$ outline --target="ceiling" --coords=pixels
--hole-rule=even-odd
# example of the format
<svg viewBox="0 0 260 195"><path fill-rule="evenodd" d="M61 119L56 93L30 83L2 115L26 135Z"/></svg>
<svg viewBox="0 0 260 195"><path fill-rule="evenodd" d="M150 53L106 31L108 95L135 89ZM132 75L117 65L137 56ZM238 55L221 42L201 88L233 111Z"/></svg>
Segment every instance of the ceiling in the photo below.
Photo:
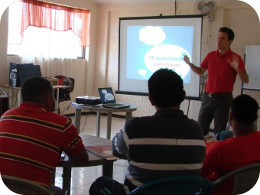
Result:
<svg viewBox="0 0 260 195"><path fill-rule="evenodd" d="M92 0L95 2L99 4L128 4L145 3L163 3L168 2L173 3L175 2L175 0ZM177 2L194 2L197 0L176 0L176 3ZM224 1L222 0L213 0L216 1ZM229 0L229 1L233 1L231 0ZM207 1L209 0L204 0ZM224 0L226 1L228 1L226 0Z"/></svg>

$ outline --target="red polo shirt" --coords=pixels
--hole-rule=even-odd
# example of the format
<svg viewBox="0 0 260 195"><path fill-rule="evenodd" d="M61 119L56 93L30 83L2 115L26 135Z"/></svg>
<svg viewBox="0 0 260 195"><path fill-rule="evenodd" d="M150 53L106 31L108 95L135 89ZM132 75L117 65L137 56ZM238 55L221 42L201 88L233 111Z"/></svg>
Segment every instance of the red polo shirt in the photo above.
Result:
<svg viewBox="0 0 260 195"><path fill-rule="evenodd" d="M208 70L208 78L206 83L205 92L211 93L228 92L232 92L237 73L235 69L233 69L228 61L231 60L232 62L232 55L236 56L239 60L239 65L240 69L242 72L246 72L245 68L244 63L240 56L229 49L224 55L220 54L218 50L208 53L208 54L203 61L201 65L201 67Z"/></svg>
<svg viewBox="0 0 260 195"><path fill-rule="evenodd" d="M78 134L77 130L68 118L46 110L43 106L37 104L27 103L23 103L20 107L9 110L3 115L0 121L0 172L4 175L15 176L36 182L44 186L50 187L51 177L56 166L60 158L61 152L64 151L70 156L78 153L85 149L81 139Z"/></svg>
<svg viewBox="0 0 260 195"><path fill-rule="evenodd" d="M209 147L207 145L206 154L203 164L201 175L203 177L205 177L211 181L215 181L229 172L245 165L260 161L260 155L259 151L260 143L260 132L256 131L246 135L227 139L222 141L218 141L213 144ZM228 181L213 189L211 195L230 195L232 191L233 185L232 181Z"/></svg>

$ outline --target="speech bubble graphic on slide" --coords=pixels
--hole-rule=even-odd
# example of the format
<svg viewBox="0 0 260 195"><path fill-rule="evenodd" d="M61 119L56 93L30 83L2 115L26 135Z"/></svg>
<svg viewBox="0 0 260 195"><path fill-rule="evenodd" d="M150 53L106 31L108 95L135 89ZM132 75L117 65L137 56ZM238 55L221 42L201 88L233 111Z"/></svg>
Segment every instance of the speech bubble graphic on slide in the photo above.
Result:
<svg viewBox="0 0 260 195"><path fill-rule="evenodd" d="M162 43L165 40L166 36L166 35L161 27L155 26L146 26L146 27L141 29L139 32L139 39L140 41L145 43L146 45L150 45L150 46L154 45L158 45Z"/></svg>
<svg viewBox="0 0 260 195"><path fill-rule="evenodd" d="M163 45L156 46L150 49L146 54L144 58L145 65L151 72L155 72L157 70L161 68L168 68L173 70L183 78L187 75L190 70L190 68L184 61L182 56L186 55L190 58L191 58L189 53L183 48L176 45L168 44L161 44Z"/></svg>
<svg viewBox="0 0 260 195"><path fill-rule="evenodd" d="M110 101L114 100L114 96L110 93L106 93L105 95L105 99L109 101Z"/></svg>
<svg viewBox="0 0 260 195"><path fill-rule="evenodd" d="M106 100L109 101L114 100L114 96L110 93L108 93L106 89L102 89L102 93L104 94L106 95L104 95Z"/></svg>
<svg viewBox="0 0 260 195"><path fill-rule="evenodd" d="M138 75L139 74L145 78L146 78L147 71L144 69L139 69L138 71Z"/></svg>

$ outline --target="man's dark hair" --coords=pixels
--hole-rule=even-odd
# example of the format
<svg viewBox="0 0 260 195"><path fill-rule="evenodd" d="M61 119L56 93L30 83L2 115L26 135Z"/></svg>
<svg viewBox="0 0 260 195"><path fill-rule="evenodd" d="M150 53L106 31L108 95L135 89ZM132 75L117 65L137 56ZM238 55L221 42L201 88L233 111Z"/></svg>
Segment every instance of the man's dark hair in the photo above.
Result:
<svg viewBox="0 0 260 195"><path fill-rule="evenodd" d="M250 96L245 94L241 94L243 95L240 95L235 98L234 99L232 103L231 109L232 115L235 119L237 122L248 125L253 123L257 118L258 106L258 104L256 100Z"/></svg>
<svg viewBox="0 0 260 195"><path fill-rule="evenodd" d="M232 29L225 27L221 27L219 30L219 32L223 32L228 34L228 40L232 40L233 42L235 35Z"/></svg>
<svg viewBox="0 0 260 195"><path fill-rule="evenodd" d="M148 86L149 94L152 98L154 100L154 104L162 108L164 108L172 106L179 106L181 102L182 102L184 97L183 82L182 78L176 73L173 71L169 69L160 69L153 73L153 75L149 78L148 82Z"/></svg>
<svg viewBox="0 0 260 195"><path fill-rule="evenodd" d="M53 94L53 89L51 83L47 80L45 78L39 77L31 77L24 81L24 82L22 85L21 93L23 101L26 102L35 102L42 103L49 97L52 92Z"/></svg>

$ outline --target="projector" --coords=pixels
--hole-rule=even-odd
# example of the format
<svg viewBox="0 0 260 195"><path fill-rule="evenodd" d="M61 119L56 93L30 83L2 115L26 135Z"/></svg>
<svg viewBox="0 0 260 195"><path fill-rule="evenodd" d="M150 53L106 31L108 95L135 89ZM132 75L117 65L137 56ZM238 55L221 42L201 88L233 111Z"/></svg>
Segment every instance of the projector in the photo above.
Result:
<svg viewBox="0 0 260 195"><path fill-rule="evenodd" d="M77 97L76 98L76 103L79 104L95 105L102 103L100 98L99 97L89 96L79 96Z"/></svg>

